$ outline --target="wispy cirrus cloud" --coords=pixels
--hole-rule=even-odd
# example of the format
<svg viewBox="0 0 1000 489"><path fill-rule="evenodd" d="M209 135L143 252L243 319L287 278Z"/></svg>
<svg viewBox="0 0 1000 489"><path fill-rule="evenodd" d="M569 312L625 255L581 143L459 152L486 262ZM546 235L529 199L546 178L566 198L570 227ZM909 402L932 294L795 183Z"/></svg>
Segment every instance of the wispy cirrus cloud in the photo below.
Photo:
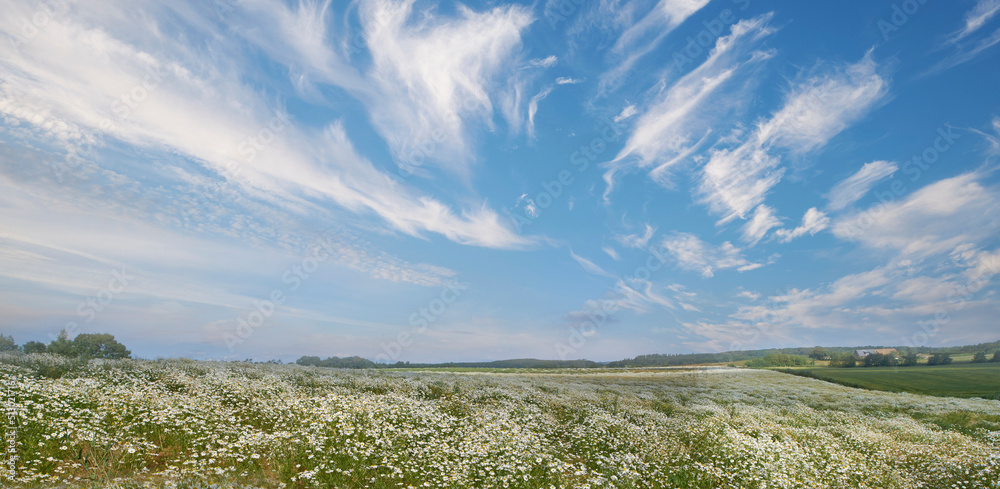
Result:
<svg viewBox="0 0 1000 489"><path fill-rule="evenodd" d="M414 236L432 231L464 244L493 247L519 247L528 243L491 209L475 204L457 212L435 199L393 181L357 152L339 120L318 129L287 120L268 145L245 152L245 142L272 125L281 111L244 81L237 64L217 64L206 54L187 46L188 37L171 35L154 22L132 25L129 31L113 33L111 26L117 25L99 9L91 16L53 18L44 31L16 51L6 43L0 49L9 60L0 90L8 102L4 104L5 115L35 129L35 136L45 136L47 127L62 127L109 142L118 141L150 150L166 150L191 157L256 198L288 206L297 212L321 202L334 203L355 213L373 212L395 229ZM141 100L127 100L129 105L115 103L134 93L142 93ZM206 34L213 42L228 42Z"/></svg>
<svg viewBox="0 0 1000 489"><path fill-rule="evenodd" d="M947 39L951 43L955 43L960 41L979 30L987 24L987 22L1000 13L1000 0L979 0L973 8L967 12L964 19L965 25Z"/></svg>
<svg viewBox="0 0 1000 489"><path fill-rule="evenodd" d="M712 131L712 124L720 114L716 111L706 109L706 104L742 68L768 59L767 53L752 50L756 42L775 32L768 25L773 15L769 14L748 20L744 20L732 26L730 35L719 39L707 60L664 90L636 120L626 143L613 160L603 165L608 168L604 180L613 183L615 174L636 167L650 170L650 176L656 181L664 184L667 170L680 162L701 144L703 137ZM635 105L628 105L618 119L626 118L636 112ZM605 196L612 191L610 183Z"/></svg>
<svg viewBox="0 0 1000 489"><path fill-rule="evenodd" d="M744 257L741 249L728 242L715 246L705 242L693 234L685 233L679 233L664 240L662 245L676 261L680 268L698 272L705 278L713 277L716 271L734 269L740 272L750 271L762 267L764 263L750 261Z"/></svg>
<svg viewBox="0 0 1000 489"><path fill-rule="evenodd" d="M783 106L767 120L758 124L741 145L733 149L712 149L708 163L703 167L698 191L712 212L721 215L720 223L725 223L737 218L745 218L751 210L764 201L766 195L781 179L784 172L780 165L780 157L772 152L776 149L783 149L792 153L803 153L817 149L862 117L888 94L888 82L880 73L869 52L858 63L829 69L827 73L812 76L792 88Z"/></svg>
<svg viewBox="0 0 1000 489"><path fill-rule="evenodd" d="M841 210L853 204L869 192L877 182L892 175L899 169L895 163L884 161L873 161L864 165L853 175L838 183L832 188L827 197L829 202L828 207L832 210Z"/></svg>
<svg viewBox="0 0 1000 489"><path fill-rule="evenodd" d="M791 241L806 234L813 235L828 228L830 223L830 218L823 212L815 208L809 208L803 216L800 226L792 229L781 229L775 232L775 234L780 242L786 243Z"/></svg>
<svg viewBox="0 0 1000 489"><path fill-rule="evenodd" d="M880 203L853 213L840 216L833 224L832 232L839 238L858 242L870 247L895 250L901 254L918 257L947 252L964 243L988 244L1000 228L1000 196L996 189L984 186L976 173L967 173L932 183L899 200Z"/></svg>
<svg viewBox="0 0 1000 489"><path fill-rule="evenodd" d="M599 91L604 93L618 88L623 80L638 62L657 47L667 35L691 16L708 4L710 0L659 0L651 10L622 32L611 51L621 60L616 66L601 75L599 85Z"/></svg>
<svg viewBox="0 0 1000 489"><path fill-rule="evenodd" d="M742 238L752 246L757 244L769 231L770 229L781 226L781 221L775 214L775 210L769 206L761 204L755 209L753 217L745 223L742 229Z"/></svg>
<svg viewBox="0 0 1000 489"><path fill-rule="evenodd" d="M368 0L358 7L365 29L365 40L374 64L367 78L378 87L377 97L368 101L373 122L391 146L397 160L413 164L411 153L424 154L420 147L428 141L437 141L436 151L429 157L451 172L467 179L474 154L469 139L468 123L476 123L491 126L496 96L491 87L512 61L521 45L521 32L534 21L529 9L518 6L497 7L484 12L476 12L459 4L459 17L438 17L425 12L414 12L414 0Z"/></svg>

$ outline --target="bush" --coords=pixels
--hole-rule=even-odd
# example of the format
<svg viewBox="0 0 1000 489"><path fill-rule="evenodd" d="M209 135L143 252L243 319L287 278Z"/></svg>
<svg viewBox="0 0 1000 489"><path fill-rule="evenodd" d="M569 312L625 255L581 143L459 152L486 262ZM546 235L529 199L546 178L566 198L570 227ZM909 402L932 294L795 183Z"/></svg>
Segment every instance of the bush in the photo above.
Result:
<svg viewBox="0 0 1000 489"><path fill-rule="evenodd" d="M29 341L22 346L22 351L27 354L46 353L46 344L36 341Z"/></svg>
<svg viewBox="0 0 1000 489"><path fill-rule="evenodd" d="M894 354L888 354L873 353L864 357L864 367L875 367L894 366L898 363Z"/></svg>
<svg viewBox="0 0 1000 489"><path fill-rule="evenodd" d="M930 357L928 361L928 365L945 365L952 364L953 360L950 353L935 353Z"/></svg>
<svg viewBox="0 0 1000 489"><path fill-rule="evenodd" d="M999 350L995 352L991 360L991 362L1000 362L1000 350Z"/></svg>
<svg viewBox="0 0 1000 489"><path fill-rule="evenodd" d="M978 352L973 355L972 363L986 363L987 361L986 353L984 352Z"/></svg>
<svg viewBox="0 0 1000 489"><path fill-rule="evenodd" d="M912 352L903 356L901 364L903 366L913 366L917 365L919 357L917 353L912 353Z"/></svg>
<svg viewBox="0 0 1000 489"><path fill-rule="evenodd" d="M824 360L830 357L830 352L825 348L820 346L816 346L809 352L809 357L818 360Z"/></svg>
<svg viewBox="0 0 1000 489"><path fill-rule="evenodd" d="M848 368L855 367L857 363L857 359L854 354L850 353L839 353L841 354L834 355L831 360L830 365L832 367Z"/></svg>
<svg viewBox="0 0 1000 489"><path fill-rule="evenodd" d="M131 353L124 345L115 340L114 336L109 334L80 334L73 340L73 344L76 355L88 358L94 358L117 359L129 358Z"/></svg>

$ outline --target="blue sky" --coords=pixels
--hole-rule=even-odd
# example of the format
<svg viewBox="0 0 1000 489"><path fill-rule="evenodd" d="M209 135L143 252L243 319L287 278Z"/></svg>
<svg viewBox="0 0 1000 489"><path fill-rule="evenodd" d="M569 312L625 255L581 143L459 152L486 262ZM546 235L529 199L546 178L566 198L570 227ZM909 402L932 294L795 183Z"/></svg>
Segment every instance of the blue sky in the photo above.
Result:
<svg viewBox="0 0 1000 489"><path fill-rule="evenodd" d="M953 345L997 340L1000 305L994 278L1000 271L1000 190L996 173L1000 141L1000 1L811 2L735 0L549 0L529 4L494 2L217 0L213 2L1 1L0 82L0 331L23 341L47 341L59 332L110 332L143 357L294 359L301 355L358 355L382 361L484 360L525 357L612 360L636 355L807 345Z"/></svg>

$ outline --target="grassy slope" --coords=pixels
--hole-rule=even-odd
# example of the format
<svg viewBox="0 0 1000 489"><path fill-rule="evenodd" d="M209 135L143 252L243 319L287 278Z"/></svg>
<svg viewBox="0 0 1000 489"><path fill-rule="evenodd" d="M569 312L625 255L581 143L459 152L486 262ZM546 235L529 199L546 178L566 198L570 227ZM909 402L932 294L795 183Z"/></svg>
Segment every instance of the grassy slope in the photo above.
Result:
<svg viewBox="0 0 1000 489"><path fill-rule="evenodd" d="M870 368L833 368L815 367L781 370L786 372L813 377L849 386L877 390L955 397L978 397L990 399L1000 399L1000 363L984 363L980 364L960 363L944 366L888 367Z"/></svg>

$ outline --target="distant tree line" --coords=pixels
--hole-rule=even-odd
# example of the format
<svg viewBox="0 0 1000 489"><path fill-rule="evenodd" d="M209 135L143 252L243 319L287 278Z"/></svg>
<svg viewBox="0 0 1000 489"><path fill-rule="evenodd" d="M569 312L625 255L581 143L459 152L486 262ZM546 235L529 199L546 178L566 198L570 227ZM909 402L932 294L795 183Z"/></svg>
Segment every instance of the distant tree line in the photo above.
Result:
<svg viewBox="0 0 1000 489"><path fill-rule="evenodd" d="M761 358L752 359L746 362L745 366L752 368L783 367L804 366L814 364L815 360L805 356L779 353L768 354Z"/></svg>
<svg viewBox="0 0 1000 489"><path fill-rule="evenodd" d="M71 357L117 359L130 358L132 352L117 341L113 335L107 334L80 334L70 340L67 333L64 329L56 339L48 344L36 341L29 341L19 347L11 336L0 335L0 351L20 351L27 354L38 353L48 353Z"/></svg>
<svg viewBox="0 0 1000 489"><path fill-rule="evenodd" d="M307 366L312 366L334 368L364 369L367 368L376 368L378 365L370 360L356 356L340 358L335 356L322 360L317 356L303 356L296 361L296 364Z"/></svg>

